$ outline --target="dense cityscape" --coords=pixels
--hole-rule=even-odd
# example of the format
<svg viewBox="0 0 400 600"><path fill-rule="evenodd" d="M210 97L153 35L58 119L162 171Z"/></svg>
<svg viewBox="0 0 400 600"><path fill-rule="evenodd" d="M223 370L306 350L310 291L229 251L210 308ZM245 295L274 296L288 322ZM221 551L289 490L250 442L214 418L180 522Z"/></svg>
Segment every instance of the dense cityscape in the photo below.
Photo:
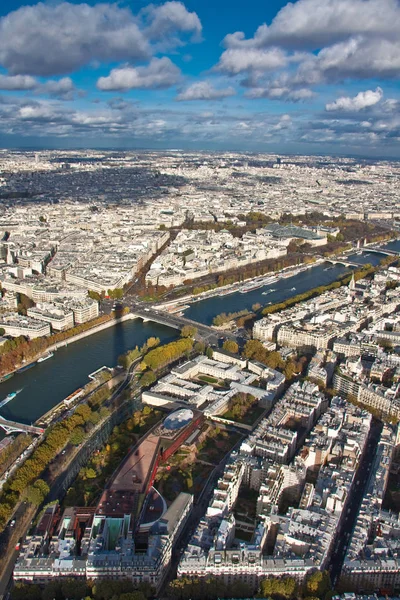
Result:
<svg viewBox="0 0 400 600"><path fill-rule="evenodd" d="M397 198L400 170L397 162L263 154L107 151L2 151L0 155L0 324L1 426L0 461L1 594L8 598L99 598L224 598L375 598L400 594L399 443L400 397L400 213ZM83 365L75 377L70 361L74 355Z"/></svg>

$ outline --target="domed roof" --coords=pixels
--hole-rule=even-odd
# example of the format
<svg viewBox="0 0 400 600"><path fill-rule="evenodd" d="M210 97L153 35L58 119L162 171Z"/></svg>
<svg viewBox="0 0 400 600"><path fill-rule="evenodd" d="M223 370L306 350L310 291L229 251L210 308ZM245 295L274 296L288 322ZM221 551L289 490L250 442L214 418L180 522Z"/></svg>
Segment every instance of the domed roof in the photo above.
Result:
<svg viewBox="0 0 400 600"><path fill-rule="evenodd" d="M182 428L190 423L194 416L194 414L192 410L184 408L177 410L168 416L165 420L163 424L164 428L170 430L176 430Z"/></svg>

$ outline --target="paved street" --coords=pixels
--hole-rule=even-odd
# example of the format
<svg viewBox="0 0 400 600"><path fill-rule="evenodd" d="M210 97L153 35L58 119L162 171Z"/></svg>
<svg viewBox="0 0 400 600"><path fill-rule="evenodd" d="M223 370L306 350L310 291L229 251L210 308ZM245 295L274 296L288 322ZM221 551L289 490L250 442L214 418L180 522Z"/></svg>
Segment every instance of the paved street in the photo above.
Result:
<svg viewBox="0 0 400 600"><path fill-rule="evenodd" d="M372 422L368 441L358 469L355 478L346 514L338 531L334 549L331 556L329 569L331 574L332 585L336 584L343 564L346 552L365 491L366 491L371 472L370 470L376 453L377 447L382 430L382 423L374 419Z"/></svg>

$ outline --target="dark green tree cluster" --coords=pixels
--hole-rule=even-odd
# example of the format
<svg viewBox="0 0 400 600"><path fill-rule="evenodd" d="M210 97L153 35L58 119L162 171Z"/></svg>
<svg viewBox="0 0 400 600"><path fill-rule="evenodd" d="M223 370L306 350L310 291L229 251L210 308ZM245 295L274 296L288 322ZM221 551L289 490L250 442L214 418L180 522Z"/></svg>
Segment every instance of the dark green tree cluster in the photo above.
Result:
<svg viewBox="0 0 400 600"><path fill-rule="evenodd" d="M125 291L121 288L118 288L114 289L108 289L107 291L107 295L112 299L119 299L123 298L124 292Z"/></svg>
<svg viewBox="0 0 400 600"><path fill-rule="evenodd" d="M49 493L50 489L47 483L43 479L38 479L32 485L27 488L26 497L29 503L35 506L40 506Z"/></svg>
<svg viewBox="0 0 400 600"><path fill-rule="evenodd" d="M326 292L348 284L352 276L353 275L343 275L337 280L329 284L313 288L303 293L294 296L282 302L265 307L262 312L263 315L272 314L281 311L294 305L320 295ZM356 281L365 277L371 276L372 274L376 272L379 267L372 267L369 263L361 269L353 272Z"/></svg>
<svg viewBox="0 0 400 600"><path fill-rule="evenodd" d="M137 411L118 426L114 427L104 446L91 455L84 467L80 471L68 492L64 501L64 506L91 506L97 503L107 481L140 436L147 432L160 418L161 414L146 405L141 411Z"/></svg>
<svg viewBox="0 0 400 600"><path fill-rule="evenodd" d="M242 419L251 407L256 403L256 399L253 395L241 392L239 392L230 399L228 403L228 411L231 418L235 420Z"/></svg>
<svg viewBox="0 0 400 600"><path fill-rule="evenodd" d="M290 577L283 578L268 578L262 581L260 585L259 597L268 598L290 599L299 598L300 595L297 583L295 579Z"/></svg>
<svg viewBox="0 0 400 600"><path fill-rule="evenodd" d="M99 302L104 298L104 292L101 294L96 291L92 290L88 290L88 295L90 298Z"/></svg>
<svg viewBox="0 0 400 600"><path fill-rule="evenodd" d="M0 530L3 530L5 525L9 520L18 501L25 497L36 506L41 494L44 500L46 489L42 483L35 485L38 479L55 456L69 443L80 444L86 436L86 432L93 424L93 420L99 419L87 404L80 404L71 416L49 428L48 433L42 443L37 447L33 453L17 470L3 488L0 498Z"/></svg>
<svg viewBox="0 0 400 600"><path fill-rule="evenodd" d="M278 352L274 351L268 351L259 340L249 340L245 345L243 352L243 356L248 359L252 359L262 363L269 367L273 369L284 369L285 363Z"/></svg>
<svg viewBox="0 0 400 600"><path fill-rule="evenodd" d="M148 387L153 384L156 380L156 376L153 370L149 369L142 373L140 380L140 384L143 388Z"/></svg>
<svg viewBox="0 0 400 600"><path fill-rule="evenodd" d="M239 347L237 343L233 340L225 340L222 347L224 348L222 349L233 354L237 354L239 350Z"/></svg>
<svg viewBox="0 0 400 600"><path fill-rule="evenodd" d="M143 361L147 367L155 371L169 363L174 361L186 354L190 353L193 347L193 340L190 338L182 338L151 350L145 355Z"/></svg>
<svg viewBox="0 0 400 600"><path fill-rule="evenodd" d="M184 338L195 338L195 337L198 331L196 327L189 325L184 325L180 333L180 336Z"/></svg>
<svg viewBox="0 0 400 600"><path fill-rule="evenodd" d="M2 450L1 455L0 471L0 475L3 475L5 471L9 469L10 467L15 461L30 444L33 438L29 434L21 433L6 447Z"/></svg>
<svg viewBox="0 0 400 600"><path fill-rule="evenodd" d="M92 600L144 600L151 595L152 589L148 586L143 586L143 590L136 588L129 580L119 581L115 581L107 580L96 582L81 580L74 578L58 578L42 586L17 582L14 586L11 593L11 600Z"/></svg>
<svg viewBox="0 0 400 600"><path fill-rule="evenodd" d="M308 598L311 596L318 598L322 600L329 596L332 588L330 577L328 571L315 571L307 577L303 594Z"/></svg>
<svg viewBox="0 0 400 600"><path fill-rule="evenodd" d="M245 309L240 311L228 313L222 313L214 317L213 321L213 325L216 326L221 326L228 322L243 316L249 315L249 309Z"/></svg>
<svg viewBox="0 0 400 600"><path fill-rule="evenodd" d="M252 586L239 581L231 584L226 584L222 579L210 577L205 578L182 578L176 579L170 582L166 590L167 597L173 600L216 600L219 598L249 598L253 596L255 590Z"/></svg>
<svg viewBox="0 0 400 600"><path fill-rule="evenodd" d="M98 407L104 403L111 395L111 391L104 385L97 390L92 393L88 399L88 403L91 408L94 409Z"/></svg>
<svg viewBox="0 0 400 600"><path fill-rule="evenodd" d="M142 356L151 349L157 347L160 343L160 339L157 337L150 337L140 349L138 346L122 355L118 359L118 363L126 369L137 359Z"/></svg>
<svg viewBox="0 0 400 600"><path fill-rule="evenodd" d="M28 309L33 307L35 304L33 300L27 296L23 294L19 294L19 300L17 308L19 314L24 315L26 315Z"/></svg>
<svg viewBox="0 0 400 600"><path fill-rule="evenodd" d="M322 572L317 570L307 576L305 583L302 585L298 584L295 579L291 577L275 578L268 578L261 581L259 591L256 597L265 598L271 598L274 600L290 599L297 600L301 598L305 600L330 600L331 596L331 583L329 574L326 570Z"/></svg>

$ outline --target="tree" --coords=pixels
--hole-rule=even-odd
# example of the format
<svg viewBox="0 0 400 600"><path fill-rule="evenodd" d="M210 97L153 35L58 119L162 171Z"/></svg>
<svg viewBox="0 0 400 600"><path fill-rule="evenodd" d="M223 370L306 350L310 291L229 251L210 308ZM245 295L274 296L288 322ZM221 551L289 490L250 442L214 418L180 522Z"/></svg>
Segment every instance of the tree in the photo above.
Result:
<svg viewBox="0 0 400 600"><path fill-rule="evenodd" d="M316 571L308 576L306 582L306 588L307 594L313 595L319 598L324 598L327 593L331 590L331 582L329 574L327 571Z"/></svg>
<svg viewBox="0 0 400 600"><path fill-rule="evenodd" d="M121 288L117 288L115 289L109 289L107 290L107 294L110 298L115 299L119 299L123 298L124 292L125 291Z"/></svg>
<svg viewBox="0 0 400 600"><path fill-rule="evenodd" d="M61 592L64 598L71 600L80 600L86 596L88 592L88 587L85 580L81 581L71 578L62 579L61 584Z"/></svg>
<svg viewBox="0 0 400 600"><path fill-rule="evenodd" d="M154 348L160 344L160 339L157 337L151 337L149 338L148 338L145 344L145 347L148 349Z"/></svg>
<svg viewBox="0 0 400 600"><path fill-rule="evenodd" d="M100 422L101 418L99 412L92 412L89 418L88 423L93 424L91 425L96 425Z"/></svg>
<svg viewBox="0 0 400 600"><path fill-rule="evenodd" d="M33 485L28 487L26 491L26 497L28 502L34 506L38 506L42 503L49 492L49 488L47 484L42 480L37 480Z"/></svg>
<svg viewBox="0 0 400 600"><path fill-rule="evenodd" d="M130 592L124 593L119 596L118 600L146 600L146 595L142 592L137 590L137 591Z"/></svg>
<svg viewBox="0 0 400 600"><path fill-rule="evenodd" d="M114 597L116 597L126 593L132 593L134 590L133 584L131 581L127 580L116 581L112 580L103 580L101 581L96 581L95 585L93 588L94 599L99 600L110 600Z"/></svg>
<svg viewBox="0 0 400 600"><path fill-rule="evenodd" d="M199 354L204 354L206 348L204 343L199 341L196 341L194 345L194 351Z"/></svg>
<svg viewBox="0 0 400 600"><path fill-rule="evenodd" d="M196 327L189 325L184 325L180 333L180 336L184 338L193 338L196 336L197 332L198 331Z"/></svg>
<svg viewBox="0 0 400 600"><path fill-rule="evenodd" d="M235 341L231 340L225 340L222 347L223 347L224 350L233 354L237 354L239 350L239 346L238 345Z"/></svg>
<svg viewBox="0 0 400 600"><path fill-rule="evenodd" d="M156 370L165 365L171 363L192 350L193 346L193 340L190 338L182 338L175 341L153 349L145 355L143 361L146 366Z"/></svg>
<svg viewBox="0 0 400 600"><path fill-rule="evenodd" d="M90 408L87 404L80 404L76 410L75 410L74 414L82 418L83 422L84 423L88 421L90 419L92 412Z"/></svg>
<svg viewBox="0 0 400 600"><path fill-rule="evenodd" d="M19 296L19 302L17 308L18 312L23 315L26 315L28 309L33 307L35 304L33 300L24 294L20 293Z"/></svg>
<svg viewBox="0 0 400 600"><path fill-rule="evenodd" d="M102 298L101 299L101 295L98 292L91 290L88 291L88 296L92 299L97 301L100 302Z"/></svg>
<svg viewBox="0 0 400 600"><path fill-rule="evenodd" d="M96 472L93 468L89 467L85 469L85 471L84 475L86 479L94 479L97 477L97 473Z"/></svg>
<svg viewBox="0 0 400 600"><path fill-rule="evenodd" d="M286 362L283 372L285 376L286 380L290 381L293 377L295 373L296 366L294 362L290 357Z"/></svg>
<svg viewBox="0 0 400 600"><path fill-rule="evenodd" d="M213 357L213 350L209 345L206 349L206 355L208 359L212 359Z"/></svg>
<svg viewBox="0 0 400 600"><path fill-rule="evenodd" d="M106 407L102 407L99 412L100 416L100 417L102 420L107 418L110 414L110 410Z"/></svg>
<svg viewBox="0 0 400 600"><path fill-rule="evenodd" d="M70 442L72 445L79 446L85 439L86 435L84 429L81 427L76 427L73 431L70 438Z"/></svg>
<svg viewBox="0 0 400 600"><path fill-rule="evenodd" d="M63 600L63 595L61 589L61 581L57 580L52 580L48 583L47 583L42 592L42 600Z"/></svg>
<svg viewBox="0 0 400 600"><path fill-rule="evenodd" d="M285 578L268 578L261 581L260 587L260 591L263 597L273 597L278 596L283 597L288 599L294 597L297 589L296 579L289 577Z"/></svg>
<svg viewBox="0 0 400 600"><path fill-rule="evenodd" d="M39 586L35 584L27 584L19 582L16 582L12 588L11 595L11 600L41 600L41 591Z"/></svg>
<svg viewBox="0 0 400 600"><path fill-rule="evenodd" d="M156 380L156 376L154 372L150 369L143 373L140 379L140 383L142 387L147 387L153 384Z"/></svg>

